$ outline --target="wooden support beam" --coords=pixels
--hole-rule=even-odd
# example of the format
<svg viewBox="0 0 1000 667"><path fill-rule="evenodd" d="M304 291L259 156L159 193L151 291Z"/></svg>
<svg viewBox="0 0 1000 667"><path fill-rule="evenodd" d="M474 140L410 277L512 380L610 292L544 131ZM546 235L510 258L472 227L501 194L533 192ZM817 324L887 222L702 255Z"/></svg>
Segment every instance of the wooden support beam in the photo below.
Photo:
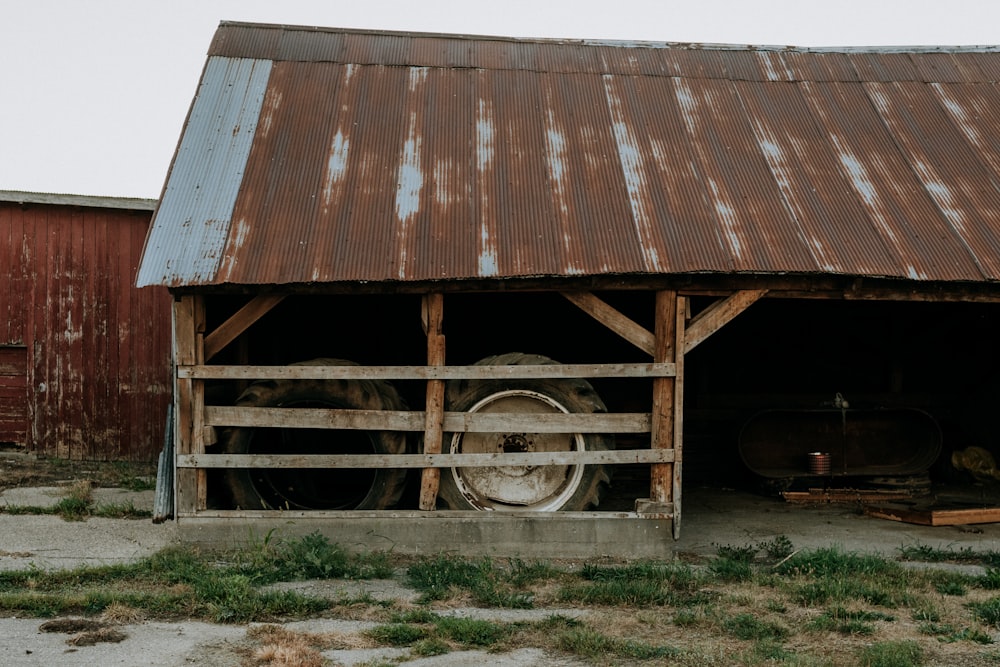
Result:
<svg viewBox="0 0 1000 667"><path fill-rule="evenodd" d="M590 292L562 292L563 296L592 317L623 338L648 354L653 355L655 348L655 335L623 314Z"/></svg>
<svg viewBox="0 0 1000 667"><path fill-rule="evenodd" d="M194 296L184 296L173 303L173 317L175 348L175 361L178 366L196 363L195 322ZM174 417L175 451L178 456L195 453L193 445L193 380L182 378L176 378L176 387ZM198 471L178 469L175 478L175 515L197 511L198 490L197 485Z"/></svg>
<svg viewBox="0 0 1000 667"><path fill-rule="evenodd" d="M728 297L715 302L692 319L686 330L684 353L689 353L699 344L716 332L766 294L768 290L742 290L733 293Z"/></svg>
<svg viewBox="0 0 1000 667"><path fill-rule="evenodd" d="M653 361L659 363L674 363L677 356L676 341L677 310L678 300L676 291L664 290L656 293L655 304L655 330L656 342ZM674 445L674 397L675 383L674 378L658 378L653 381L653 389L651 449L672 449ZM664 463L651 465L650 502L664 504L673 502L673 463Z"/></svg>
<svg viewBox="0 0 1000 667"><path fill-rule="evenodd" d="M201 454L205 452L206 445L204 416L205 402L205 381L195 380L192 387L192 453ZM205 347L204 342L206 322L205 299L200 295L195 295L193 305L194 347L195 363L201 365L205 363ZM199 469L195 478L197 510L203 510L207 508L207 472Z"/></svg>
<svg viewBox="0 0 1000 667"><path fill-rule="evenodd" d="M205 337L204 348L205 361L212 359L215 355L233 341L249 327L284 299L285 295L258 295L245 305L222 324Z"/></svg>
<svg viewBox="0 0 1000 667"><path fill-rule="evenodd" d="M672 467L672 491L671 496L673 505L672 520L673 538L679 540L682 512L682 487L683 434L684 361L686 344L686 327L689 310L687 298L678 296L674 330L675 370L673 397L673 447L674 453Z"/></svg>
<svg viewBox="0 0 1000 667"><path fill-rule="evenodd" d="M439 293L432 293L424 296L422 303L423 324L427 337L427 364L432 367L445 365L445 337L443 333L443 295ZM430 379L427 383L426 394L424 442L424 454L438 454L442 451L445 384L444 380ZM430 511L436 508L440 479L440 470L436 468L425 468L422 473L419 501L419 510Z"/></svg>

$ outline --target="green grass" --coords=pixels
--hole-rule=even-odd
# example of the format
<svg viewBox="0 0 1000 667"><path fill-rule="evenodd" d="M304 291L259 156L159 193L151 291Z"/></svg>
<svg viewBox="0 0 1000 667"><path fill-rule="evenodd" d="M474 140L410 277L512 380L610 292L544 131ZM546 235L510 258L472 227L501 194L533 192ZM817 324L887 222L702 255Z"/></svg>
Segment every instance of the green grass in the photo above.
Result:
<svg viewBox="0 0 1000 667"><path fill-rule="evenodd" d="M876 643L865 647L860 651L858 664L862 667L918 667L923 664L924 659L922 647L914 641L905 640L901 641L889 641Z"/></svg>
<svg viewBox="0 0 1000 667"><path fill-rule="evenodd" d="M986 601L971 603L968 606L976 619L988 625L995 627L1000 627L1000 597L994 597Z"/></svg>
<svg viewBox="0 0 1000 667"><path fill-rule="evenodd" d="M780 624L760 619L756 614L742 613L723 620L722 625L723 630L729 635L742 640L784 640L789 636L790 632L788 628Z"/></svg>
<svg viewBox="0 0 1000 667"><path fill-rule="evenodd" d="M901 547L899 549L901 556L904 560L923 562L945 562L965 564L977 564L1000 569L1000 551L991 550L985 551L977 551L970 547L964 547L957 549L951 547L944 549L918 543Z"/></svg>
<svg viewBox="0 0 1000 667"><path fill-rule="evenodd" d="M738 558L720 557L711 561L708 566L711 573L719 580L727 582L746 582L751 580L754 575L754 571L750 562Z"/></svg>
<svg viewBox="0 0 1000 667"><path fill-rule="evenodd" d="M920 633L936 637L940 641L944 643L952 643L960 641L969 641L980 644L992 644L993 640L989 634L979 629L966 627L958 629L949 624L942 624L930 622L919 624L918 629Z"/></svg>
<svg viewBox="0 0 1000 667"><path fill-rule="evenodd" d="M526 609L533 607L533 594L523 589L526 585L541 578L550 576L551 572L546 566L530 566L516 560L510 569L500 568L488 558L473 560L439 555L434 557L423 558L409 567L407 573L408 582L422 594L421 601L428 602L447 598L456 591L468 591L479 605L503 608Z"/></svg>
<svg viewBox="0 0 1000 667"><path fill-rule="evenodd" d="M153 618L189 617L226 623L239 623L286 618L304 618L330 608L331 602L291 592L262 592L260 586L277 581L319 577L369 578L391 574L385 554L348 555L317 534L302 538L275 542L229 553L223 562L191 549L181 548L167 549L134 564L51 571L28 570L0 572L0 611L43 617L61 614L94 614L117 602L144 610Z"/></svg>
<svg viewBox="0 0 1000 667"><path fill-rule="evenodd" d="M66 488L64 496L51 506L30 506L8 505L0 506L0 512L15 515L57 515L68 521L83 521L91 517L126 519L151 518L152 512L135 508L133 501L95 505L92 492L92 484L88 481L79 481Z"/></svg>
<svg viewBox="0 0 1000 667"><path fill-rule="evenodd" d="M407 624L392 624L378 626L366 631L365 634L381 644L393 646L408 646L428 637L430 630L422 626Z"/></svg>
<svg viewBox="0 0 1000 667"><path fill-rule="evenodd" d="M787 575L796 574L814 577L856 577L860 576L869 577L876 576L882 578L905 579L908 573L897 563L889 561L879 556L846 552L838 548L821 548L811 551L799 552L775 568L778 573Z"/></svg>
<svg viewBox="0 0 1000 667"><path fill-rule="evenodd" d="M686 607L709 602L713 596L700 588L706 580L689 566L684 564L641 562L618 567L585 565L581 572L580 581L567 584L560 588L558 595L560 601L587 604Z"/></svg>
<svg viewBox="0 0 1000 667"><path fill-rule="evenodd" d="M835 606L809 622L806 627L810 630L817 631L830 631L845 635L865 636L874 634L877 628L873 623L877 621L892 622L896 620L894 616L882 612L866 610L848 610L839 606Z"/></svg>
<svg viewBox="0 0 1000 667"><path fill-rule="evenodd" d="M606 659L610 657L623 659L648 660L671 658L680 654L679 649L669 646L655 645L644 642L622 639L608 636L588 628L572 628L559 635L556 644L561 650L592 659Z"/></svg>
<svg viewBox="0 0 1000 667"><path fill-rule="evenodd" d="M919 642L936 645L934 660L946 665L951 644L989 644L991 628L1000 628L1000 595L994 596L978 577L947 572L904 569L891 560L830 549L789 553L778 561L759 544L747 549L729 547L705 564L647 561L618 565L589 563L570 569L516 559L393 556L385 553L352 554L317 533L285 540L273 533L251 538L241 550L204 553L188 547L170 548L133 564L46 571L35 568L0 572L0 612L12 616L94 615L115 605L138 609L150 620L190 619L227 623L277 622L311 617L362 618L380 623L366 635L383 646L408 647L409 659L437 656L463 648L501 652L528 645L568 653L599 664L756 665L827 666L826 633L836 633L856 664L893 667L919 666L924 659ZM317 578L360 579L391 577L404 565L407 580L422 593L417 605L376 600L370 595L335 601L264 589L272 582ZM445 610L470 603L481 607L590 606L589 614L583 620L557 615L535 622L501 622L449 615ZM964 587L966 596L961 602L942 595ZM871 643L878 637L892 637L899 641ZM744 567L751 575L734 577Z"/></svg>
<svg viewBox="0 0 1000 667"><path fill-rule="evenodd" d="M511 636L514 628L510 625L477 619L454 617L440 617L435 624L437 630L443 638L456 642L464 646L475 647L491 647L505 640Z"/></svg>

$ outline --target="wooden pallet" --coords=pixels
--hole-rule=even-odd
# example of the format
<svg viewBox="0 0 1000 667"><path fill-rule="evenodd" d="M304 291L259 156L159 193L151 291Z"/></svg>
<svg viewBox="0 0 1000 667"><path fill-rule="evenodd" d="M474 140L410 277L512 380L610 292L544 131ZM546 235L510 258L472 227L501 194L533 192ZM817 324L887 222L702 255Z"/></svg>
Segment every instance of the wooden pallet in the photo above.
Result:
<svg viewBox="0 0 1000 667"><path fill-rule="evenodd" d="M884 502L912 498L914 494L912 490L902 489L870 489L836 488L827 489L817 488L812 488L807 491L786 491L781 494L786 502L800 504L851 503Z"/></svg>
<svg viewBox="0 0 1000 667"><path fill-rule="evenodd" d="M932 506L922 508L913 506L889 504L890 505L865 505L864 510L865 514L872 517L926 526L949 526L994 523L1000 522L1000 507L960 507L952 506L936 507Z"/></svg>

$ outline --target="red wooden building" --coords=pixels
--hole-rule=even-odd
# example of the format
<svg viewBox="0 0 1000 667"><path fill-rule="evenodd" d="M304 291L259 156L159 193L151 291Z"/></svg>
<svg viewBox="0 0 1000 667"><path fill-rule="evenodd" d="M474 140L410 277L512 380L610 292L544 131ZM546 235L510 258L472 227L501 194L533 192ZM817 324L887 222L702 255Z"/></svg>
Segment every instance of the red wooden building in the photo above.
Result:
<svg viewBox="0 0 1000 667"><path fill-rule="evenodd" d="M0 191L0 265L6 268L0 285L0 444L17 446L40 455L71 459L148 461L154 459L162 445L166 411L170 398L170 298L165 288L136 289L134 279L155 200L145 200Z"/></svg>

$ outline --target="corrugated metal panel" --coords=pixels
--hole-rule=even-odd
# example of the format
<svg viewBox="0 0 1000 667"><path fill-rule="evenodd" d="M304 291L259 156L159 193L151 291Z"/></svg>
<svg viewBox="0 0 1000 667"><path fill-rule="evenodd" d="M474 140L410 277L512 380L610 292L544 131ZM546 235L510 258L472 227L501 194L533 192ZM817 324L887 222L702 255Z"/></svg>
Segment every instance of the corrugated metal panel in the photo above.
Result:
<svg viewBox="0 0 1000 667"><path fill-rule="evenodd" d="M0 402L5 403L3 386L19 391L28 424L20 444L39 454L75 459L111 459L154 460L162 444L165 413L171 395L170 373L170 296L164 288L135 289L132 285L149 223L149 211L94 207L92 202L76 205L4 203L0 203L0 258L7 270L7 280L0 281L0 359L5 351L18 357L15 367L23 369L19 378L0 379Z"/></svg>
<svg viewBox="0 0 1000 667"><path fill-rule="evenodd" d="M571 42L348 31L226 24L220 28L150 235L138 284L188 285L451 280L516 277L727 272L861 275L928 280L994 280L1000 278L1000 205L996 189L1000 127L994 119L998 93L990 73L999 70L996 50L928 49L817 50Z"/></svg>
<svg viewBox="0 0 1000 667"><path fill-rule="evenodd" d="M233 206L239 193L248 155L255 139L258 122L263 122L265 134L269 129L270 116L266 110L261 119L261 106L271 67L270 61L211 58L208 63L183 136L171 169L171 175L156 213L156 224L151 228L145 252L151 260L143 263L138 278L138 286L189 280L210 280L216 275L229 234ZM174 273L173 265L183 273Z"/></svg>

